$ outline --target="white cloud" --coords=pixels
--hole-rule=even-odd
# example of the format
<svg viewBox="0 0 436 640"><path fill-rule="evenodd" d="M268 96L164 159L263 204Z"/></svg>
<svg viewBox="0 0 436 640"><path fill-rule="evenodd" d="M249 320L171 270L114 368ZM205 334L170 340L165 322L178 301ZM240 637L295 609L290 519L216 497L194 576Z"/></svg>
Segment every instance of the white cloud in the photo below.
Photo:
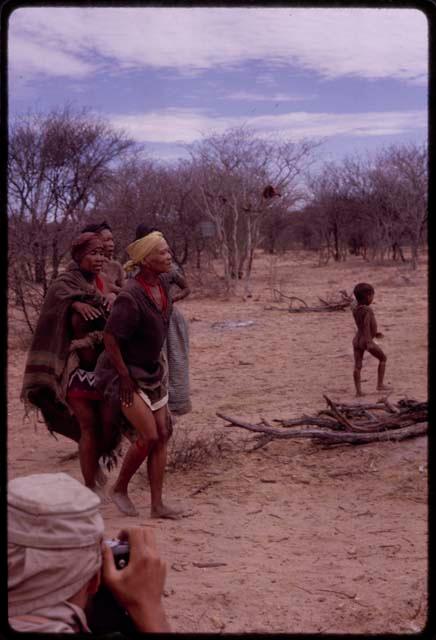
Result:
<svg viewBox="0 0 436 640"><path fill-rule="evenodd" d="M315 98L316 96L312 95L304 96L294 95L290 95L278 93L277 94L264 92L263 93L259 93L243 91L238 91L219 97L223 99L235 101L258 101L273 102L277 103L282 102L292 102L310 100Z"/></svg>
<svg viewBox="0 0 436 640"><path fill-rule="evenodd" d="M201 110L177 109L170 108L166 110L135 115L115 115L107 117L112 125L123 129L138 142L149 142L179 144L190 143L198 139L205 133L209 133L212 131L224 131L234 119L212 118Z"/></svg>
<svg viewBox="0 0 436 640"><path fill-rule="evenodd" d="M15 10L10 19L9 42L14 45L15 57L11 62L14 72L28 72L57 73L56 57L61 54L76 58L78 67L65 65L65 71L75 75L82 67L85 53L92 65L109 63L119 69L152 67L157 68L176 68L179 72L192 74L219 66L234 68L248 61L260 61L274 65L294 65L317 72L326 78L351 75L373 78L393 77L412 82L425 83L427 75L427 22L424 14L415 9L372 9L336 8L328 9L278 8L154 7L132 8L100 8L31 7ZM46 50L46 54L32 58L21 52L23 41ZM51 59L52 67L46 62Z"/></svg>
<svg viewBox="0 0 436 640"><path fill-rule="evenodd" d="M306 137L352 136L357 137L395 135L418 130L425 130L427 126L427 111L413 111L372 112L356 113L308 113L304 112L292 113L275 116L260 116L254 119L254 126L262 134L279 133L284 137L300 139Z"/></svg>
<svg viewBox="0 0 436 640"><path fill-rule="evenodd" d="M57 49L53 46L47 43L39 43L35 40L29 40L21 36L11 39L8 51L10 68L16 71L17 75L23 74L42 73L49 75L56 76L83 77L91 73L95 70L95 66L86 61L82 60L78 57Z"/></svg>
<svg viewBox="0 0 436 640"><path fill-rule="evenodd" d="M204 110L168 109L163 112L149 112L133 115L113 115L108 118L113 125L125 129L137 142L183 144L195 142L205 134L220 133L231 127L246 125L250 126L261 136L277 136L283 139L299 140L303 138L325 138L335 136L355 136L359 137L401 134L414 131L425 130L427 126L427 116L425 111L408 111L345 113L338 114L326 113L292 112L285 114L252 117L248 119L241 117L215 117Z"/></svg>

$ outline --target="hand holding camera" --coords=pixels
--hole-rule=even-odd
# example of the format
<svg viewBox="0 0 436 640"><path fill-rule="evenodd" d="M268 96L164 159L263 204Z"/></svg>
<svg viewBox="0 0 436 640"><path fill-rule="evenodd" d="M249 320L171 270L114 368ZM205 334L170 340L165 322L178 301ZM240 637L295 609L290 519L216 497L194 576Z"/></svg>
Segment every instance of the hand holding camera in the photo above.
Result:
<svg viewBox="0 0 436 640"><path fill-rule="evenodd" d="M118 551L114 551L108 544L103 547L103 568L102 577L103 583L112 593L120 605L125 608L133 621L138 631L161 632L170 630L162 604L162 599L166 573L166 566L159 556L154 536L152 531L139 527L132 527L121 532L119 537L121 545L117 544ZM123 563L125 567L120 566L120 557ZM128 539L128 546L124 545Z"/></svg>

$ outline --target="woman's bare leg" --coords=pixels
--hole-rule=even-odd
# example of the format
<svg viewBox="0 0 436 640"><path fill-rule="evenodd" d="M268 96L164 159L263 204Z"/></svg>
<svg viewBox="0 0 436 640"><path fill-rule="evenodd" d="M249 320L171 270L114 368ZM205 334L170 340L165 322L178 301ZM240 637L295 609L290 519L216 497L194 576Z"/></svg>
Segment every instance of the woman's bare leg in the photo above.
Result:
<svg viewBox="0 0 436 640"><path fill-rule="evenodd" d="M68 403L72 410L79 424L81 433L79 443L79 457L80 465L85 484L89 488L98 494L102 501L105 502L105 495L99 489L96 482L96 478L98 467L98 459L99 457L97 439L97 415L93 403L85 399L73 398L68 398Z"/></svg>
<svg viewBox="0 0 436 640"><path fill-rule="evenodd" d="M102 401L95 401L96 409L99 416L99 428L97 442L99 460L103 455L108 455L114 450L117 439L116 426L113 421L113 410L110 405L106 404ZM107 482L107 477L99 461L96 477L96 483L101 487L105 486Z"/></svg>
<svg viewBox="0 0 436 640"><path fill-rule="evenodd" d="M180 516L180 512L174 510L164 504L162 498L164 477L167 459L167 444L169 436L168 427L167 405L154 412L159 438L157 442L150 451L147 463L148 476L150 481L151 501L151 516L157 518L176 518Z"/></svg>
<svg viewBox="0 0 436 640"><path fill-rule="evenodd" d="M128 485L131 479L147 456L150 450L158 440L158 434L155 421L152 412L137 393L133 393L133 404L129 407L122 406L122 410L125 416L138 432L139 444L132 444L129 448L124 459L120 472L111 492L112 498L114 502L122 512L128 515L137 515L138 513L128 495Z"/></svg>
<svg viewBox="0 0 436 640"><path fill-rule="evenodd" d="M122 513L132 516L138 515L138 511L131 500L128 495L128 485L130 480L147 457L148 451L146 447L138 447L135 443L130 445L124 458L120 472L116 481L111 490L111 496L113 501Z"/></svg>

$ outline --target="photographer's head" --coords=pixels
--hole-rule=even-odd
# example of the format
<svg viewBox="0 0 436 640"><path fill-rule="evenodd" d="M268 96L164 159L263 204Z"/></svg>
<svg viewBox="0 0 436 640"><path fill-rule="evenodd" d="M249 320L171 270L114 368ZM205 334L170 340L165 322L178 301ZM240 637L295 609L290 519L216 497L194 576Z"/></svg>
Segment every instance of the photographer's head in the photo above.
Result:
<svg viewBox="0 0 436 640"><path fill-rule="evenodd" d="M23 630L23 619L35 616L48 617L55 611L62 624L68 617L73 618L84 608L89 596L97 590L100 582L101 554L101 545L104 529L103 520L99 512L100 499L94 493L65 473L31 475L13 479L8 484L7 498L8 520L8 604L10 624L14 629ZM87 623L83 617L80 622Z"/></svg>

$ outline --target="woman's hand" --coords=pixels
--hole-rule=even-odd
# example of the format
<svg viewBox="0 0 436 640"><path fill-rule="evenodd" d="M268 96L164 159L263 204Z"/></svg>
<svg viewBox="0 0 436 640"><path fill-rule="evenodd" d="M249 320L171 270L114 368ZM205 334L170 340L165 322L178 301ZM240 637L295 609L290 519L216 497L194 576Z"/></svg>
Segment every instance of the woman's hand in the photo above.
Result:
<svg viewBox="0 0 436 640"><path fill-rule="evenodd" d="M75 301L72 305L72 309L81 315L86 321L93 320L101 316L102 314L101 310L98 309L90 304L78 301Z"/></svg>
<svg viewBox="0 0 436 640"><path fill-rule="evenodd" d="M128 407L132 406L133 398L133 394L136 389L136 385L128 373L124 375L120 375L120 400L122 405Z"/></svg>
<svg viewBox="0 0 436 640"><path fill-rule="evenodd" d="M103 298L103 305L106 312L110 312L111 309L115 300L116 295L112 294L113 293L109 293L102 296Z"/></svg>
<svg viewBox="0 0 436 640"><path fill-rule="evenodd" d="M132 527L120 533L119 539L128 539L130 548L129 561L126 567L118 570L115 565L111 549L105 545L103 549L103 562L102 573L103 583L112 592L116 599L128 612L139 632L158 632L171 631L162 604L162 599L166 573L166 565L159 555L152 531L142 527Z"/></svg>

